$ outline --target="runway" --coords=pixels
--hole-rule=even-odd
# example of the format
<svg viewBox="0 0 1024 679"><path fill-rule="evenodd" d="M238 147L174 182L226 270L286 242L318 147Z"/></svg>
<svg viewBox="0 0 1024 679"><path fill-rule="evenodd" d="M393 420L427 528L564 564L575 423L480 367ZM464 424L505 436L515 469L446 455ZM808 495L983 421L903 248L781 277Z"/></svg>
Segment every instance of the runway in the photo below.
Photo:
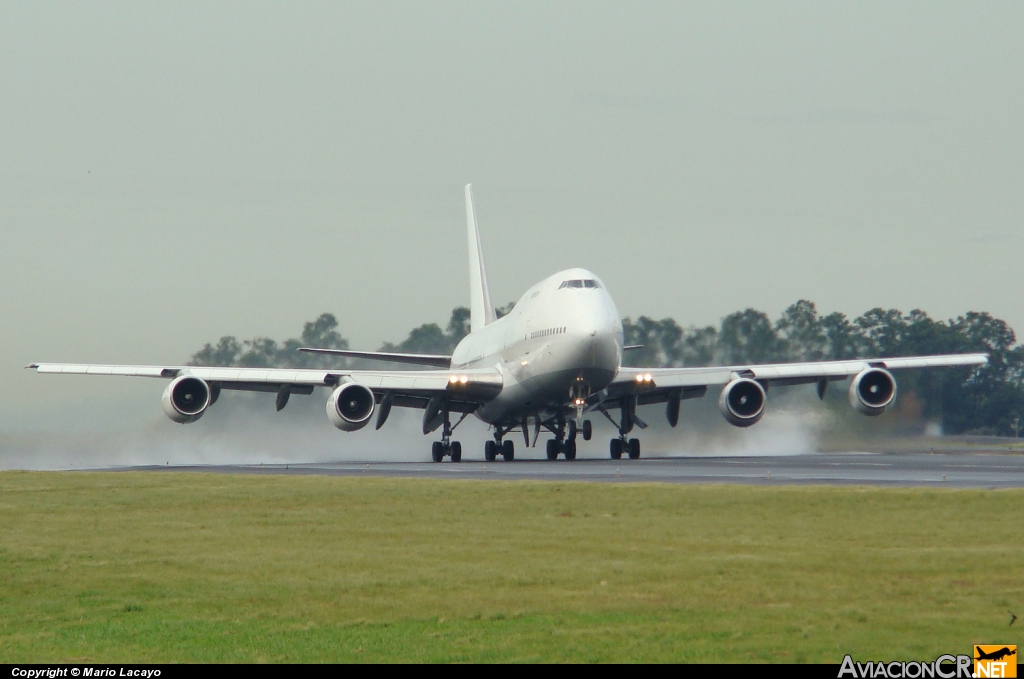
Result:
<svg viewBox="0 0 1024 679"><path fill-rule="evenodd" d="M772 457L666 457L631 460L524 461L502 462L465 461L458 464L419 462L356 462L254 465L149 466L108 468L104 471L143 471L396 477L462 479L687 483L731 483L769 485L837 485L920 486L991 489L1024 487L1024 455L915 453L825 453Z"/></svg>

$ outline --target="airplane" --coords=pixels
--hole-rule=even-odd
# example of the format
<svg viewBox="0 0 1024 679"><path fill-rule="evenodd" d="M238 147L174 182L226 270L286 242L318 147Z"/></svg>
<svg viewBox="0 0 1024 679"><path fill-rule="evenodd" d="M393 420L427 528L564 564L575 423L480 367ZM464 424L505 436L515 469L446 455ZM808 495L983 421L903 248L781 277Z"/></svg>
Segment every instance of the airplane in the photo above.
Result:
<svg viewBox="0 0 1024 679"><path fill-rule="evenodd" d="M461 462L462 445L451 438L456 428L471 414L490 425L494 436L484 444L484 460L515 460L515 446L509 434L521 431L527 447L537 445L542 430L551 434L546 451L548 459L576 459L578 435L589 441L594 431L589 417L598 414L610 420L618 432L608 445L611 459L640 458L640 439L628 437L635 429L648 427L637 411L640 406L663 403L669 425L676 427L683 400L703 397L711 387L721 387L717 403L724 418L735 427L751 427L764 416L769 386L815 384L822 399L829 383L850 378L847 397L854 410L877 417L895 402L898 385L890 370L986 364L987 354L965 354L755 365L659 368L634 368L622 366L624 353L636 347L624 346L622 319L602 279L585 268L570 268L551 275L527 290L508 314L498 318L490 295L471 184L465 186L470 282L470 331L450 356L303 347L301 351L421 366L411 370L283 369L157 365L111 365L36 363L26 366L40 373L133 376L170 379L162 397L162 409L172 421L184 424L198 421L224 390L276 392L276 408L281 411L292 394L309 395L318 387L332 390L326 404L328 420L341 431L352 432L366 427L376 411L375 429L383 427L393 407L421 408L423 435L441 430L440 440L432 442L431 460Z"/></svg>
<svg viewBox="0 0 1024 679"><path fill-rule="evenodd" d="M977 655L976 660L993 660L998 661L1008 656L1016 654L1016 649L1011 650L1009 647L1003 646L1005 647L989 653L982 652L979 647L976 647Z"/></svg>

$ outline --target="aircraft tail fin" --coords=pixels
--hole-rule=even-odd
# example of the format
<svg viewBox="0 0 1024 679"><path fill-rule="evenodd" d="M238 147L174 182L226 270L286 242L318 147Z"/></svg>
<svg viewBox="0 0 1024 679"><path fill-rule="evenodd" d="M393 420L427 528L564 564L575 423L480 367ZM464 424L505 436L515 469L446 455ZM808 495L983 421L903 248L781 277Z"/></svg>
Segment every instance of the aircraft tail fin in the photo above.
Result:
<svg viewBox="0 0 1024 679"><path fill-rule="evenodd" d="M489 290L474 203L471 184L466 184L465 193L468 239L469 253L470 291L470 332L476 332L497 319Z"/></svg>

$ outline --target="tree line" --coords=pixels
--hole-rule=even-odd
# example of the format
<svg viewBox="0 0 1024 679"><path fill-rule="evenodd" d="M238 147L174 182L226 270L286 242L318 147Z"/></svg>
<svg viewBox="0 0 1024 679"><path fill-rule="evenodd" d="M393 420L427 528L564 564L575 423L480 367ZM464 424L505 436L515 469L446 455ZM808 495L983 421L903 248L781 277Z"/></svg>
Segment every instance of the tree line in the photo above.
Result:
<svg viewBox="0 0 1024 679"><path fill-rule="evenodd" d="M755 308L731 313L716 326L682 328L673 318L655 319L645 316L623 319L625 344L643 346L626 354L626 364L641 367L697 366L893 357L953 353L982 352L990 354L990 364L979 368L951 368L901 371L898 378L901 395L913 394L921 405L921 417L942 423L944 432L1001 435L1015 435L1024 415L1024 345L1017 346L1015 333L1007 323L986 313L970 312L951 320L936 320L921 310L872 309L852 320L838 311L822 316L812 301L800 300L786 308L776 321ZM229 335L195 353L189 363L193 365L312 368L371 367L331 356L296 351L301 346L346 349L350 344L340 333L335 315L326 313L305 324L299 337L278 342L264 336L242 341ZM456 307L444 328L432 322L413 329L402 342L382 344L381 351L450 354L469 330L469 309ZM497 309L499 316L511 311L513 303Z"/></svg>

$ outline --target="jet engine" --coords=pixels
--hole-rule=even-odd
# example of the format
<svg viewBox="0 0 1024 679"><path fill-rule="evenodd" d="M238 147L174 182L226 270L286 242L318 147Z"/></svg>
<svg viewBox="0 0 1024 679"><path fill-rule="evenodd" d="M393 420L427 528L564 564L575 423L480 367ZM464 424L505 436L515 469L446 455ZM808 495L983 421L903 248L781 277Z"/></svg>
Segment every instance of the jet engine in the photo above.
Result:
<svg viewBox="0 0 1024 679"><path fill-rule="evenodd" d="M186 375L178 377L171 382L165 390L162 397L162 406L165 413L172 421L183 424L194 422L200 418L211 403L211 389L205 381L197 377Z"/></svg>
<svg viewBox="0 0 1024 679"><path fill-rule="evenodd" d="M738 427L748 427L758 422L763 415L766 398L765 390L757 381L746 378L739 378L730 382L723 388L719 400L719 408L726 420L731 424Z"/></svg>
<svg viewBox="0 0 1024 679"><path fill-rule="evenodd" d="M858 411L866 415L875 416L882 414L894 400L896 395L896 382L893 376L886 370L879 368L869 368L856 375L851 382L848 393L850 404Z"/></svg>
<svg viewBox="0 0 1024 679"><path fill-rule="evenodd" d="M349 432L358 430L367 425L374 410L375 400L373 392L365 386L354 382L348 382L340 386L333 391L327 402L326 407L328 418L335 427L343 431Z"/></svg>

